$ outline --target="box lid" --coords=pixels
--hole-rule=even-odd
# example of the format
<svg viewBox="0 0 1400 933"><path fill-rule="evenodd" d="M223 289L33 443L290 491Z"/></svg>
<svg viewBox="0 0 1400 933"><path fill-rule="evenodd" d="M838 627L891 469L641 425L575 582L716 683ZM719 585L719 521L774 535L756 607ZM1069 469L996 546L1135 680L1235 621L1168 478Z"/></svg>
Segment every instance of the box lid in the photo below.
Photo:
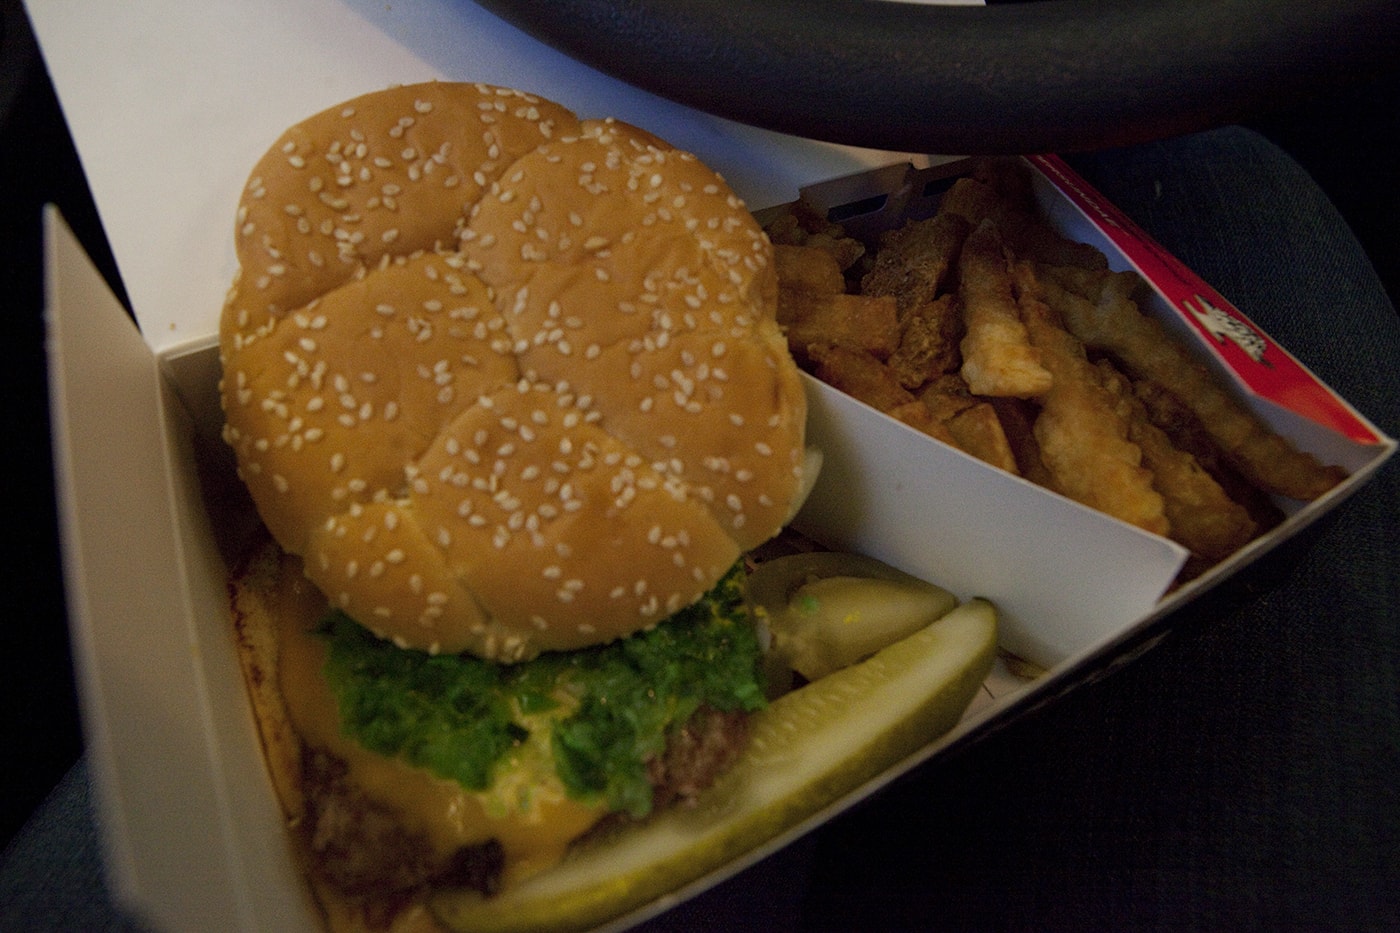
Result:
<svg viewBox="0 0 1400 933"><path fill-rule="evenodd" d="M804 183L891 161L888 155L785 136L722 120L658 98L579 64L470 3L435 0L411 3L252 0L228 5L166 0L93 0L84 4L29 0L26 4L123 279L147 343L159 350L214 334L223 298L236 268L232 231L237 201L253 164L287 126L350 97L396 84L435 79L503 84L550 97L588 117L612 116L637 123L708 162L753 206L786 201Z"/></svg>
<svg viewBox="0 0 1400 933"><path fill-rule="evenodd" d="M221 614L194 611L192 606L222 603L226 574L203 508L197 507L198 479L184 466L185 446L166 439L191 435L188 416L148 348L71 232L53 210L47 221L48 317L56 485L64 530L63 553L75 663L81 686L87 754L93 774L107 882L116 897L159 928L250 929L309 928L309 901L295 879L280 811L265 786L258 740L247 715L227 715L245 704L231 638L217 636L227 623Z"/></svg>

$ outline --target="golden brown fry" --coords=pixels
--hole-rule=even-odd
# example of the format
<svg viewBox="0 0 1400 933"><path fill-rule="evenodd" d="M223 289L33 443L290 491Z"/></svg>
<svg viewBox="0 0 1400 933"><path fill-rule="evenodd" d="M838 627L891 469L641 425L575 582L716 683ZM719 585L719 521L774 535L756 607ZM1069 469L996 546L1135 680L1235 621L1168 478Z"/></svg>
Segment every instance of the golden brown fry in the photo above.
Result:
<svg viewBox="0 0 1400 933"><path fill-rule="evenodd" d="M930 382L918 392L918 397L936 422L945 426L952 444L967 453L1012 473L1019 473L1015 457L994 408L984 400L971 394L960 376L950 372Z"/></svg>
<svg viewBox="0 0 1400 933"><path fill-rule="evenodd" d="M896 299L901 323L901 342L889 362L903 385L911 390L955 367L959 360L958 345L962 330L961 314L950 296L943 294L953 271L955 260L971 228L964 219L952 214L940 214L931 219L911 222L883 236L871 269L861 280L861 294L892 296Z"/></svg>
<svg viewBox="0 0 1400 933"><path fill-rule="evenodd" d="M977 402L947 420L946 425L959 448L991 465L1013 474L1019 474L1016 459L996 411L989 402Z"/></svg>
<svg viewBox="0 0 1400 933"><path fill-rule="evenodd" d="M888 412L917 399L893 379L884 363L871 353L839 345L813 345L809 356L815 366L815 375L822 381L882 411Z"/></svg>
<svg viewBox="0 0 1400 933"><path fill-rule="evenodd" d="M960 360L959 345L963 330L961 306L954 294L946 294L936 300L923 303L910 309L902 318L899 345L889 359L889 365L902 385L912 390L957 368Z"/></svg>
<svg viewBox="0 0 1400 933"><path fill-rule="evenodd" d="M1245 508L1260 534L1283 522L1285 515L1270 496L1252 484L1229 462L1193 413L1170 393L1155 383L1144 380L1133 381L1133 392L1150 420L1171 439L1173 446L1191 454L1222 488L1231 499Z"/></svg>
<svg viewBox="0 0 1400 933"><path fill-rule="evenodd" d="M994 408L985 400L971 394L962 379L955 372L940 376L923 387L918 393L918 397L936 422L946 427L950 443L967 453L1012 473L1020 472L1013 452Z"/></svg>
<svg viewBox="0 0 1400 933"><path fill-rule="evenodd" d="M940 212L961 217L974 228L987 220L998 221L1010 212L1022 210L1024 205L1007 205L995 185L971 175L956 180L944 195L940 205Z"/></svg>
<svg viewBox="0 0 1400 933"><path fill-rule="evenodd" d="M968 236L960 255L960 295L966 332L960 344L963 361L960 372L974 395L1032 397L1042 395L1051 388L1052 375L1042 364L1040 351L1031 345L1012 290L1012 280L996 225L985 220Z"/></svg>
<svg viewBox="0 0 1400 933"><path fill-rule="evenodd" d="M800 289L813 292L829 294L844 293L845 283L841 268L831 253L817 247L781 244L774 244L774 261L780 289Z"/></svg>
<svg viewBox="0 0 1400 933"><path fill-rule="evenodd" d="M941 213L932 218L909 223L900 229L883 234L871 269L861 280L861 294L895 296L902 317L938 298L947 286L958 254L972 227L967 221L956 214Z"/></svg>
<svg viewBox="0 0 1400 933"><path fill-rule="evenodd" d="M1039 445L1034 436L1033 425L1039 410L1032 401L1010 398L998 398L987 400L996 413L1019 473L1028 480L1044 487L1053 487L1053 480L1041 457Z"/></svg>
<svg viewBox="0 0 1400 933"><path fill-rule="evenodd" d="M996 223L1007 245L1018 257L1060 265L1102 270L1108 267L1103 254L1092 246L1070 240L1053 229L1040 214L1032 192L1029 170L1020 161L1005 159L983 159L978 162L971 176L959 179L944 196L939 211L961 216L975 226L988 219Z"/></svg>
<svg viewBox="0 0 1400 933"><path fill-rule="evenodd" d="M779 286L777 321L785 329L791 353L800 360L806 358L808 346L830 344L873 353L882 359L888 358L900 344L900 330L894 297L879 298L844 293L845 281L837 260L824 249L809 246L776 245L775 264Z"/></svg>
<svg viewBox="0 0 1400 933"><path fill-rule="evenodd" d="M780 289L777 316L779 324L785 329L790 350L800 362L810 356L809 347L832 345L870 353L883 360L899 346L899 327L893 298L874 298L858 295L817 293L800 289Z"/></svg>
<svg viewBox="0 0 1400 933"><path fill-rule="evenodd" d="M823 382L909 425L951 445L957 444L947 428L930 413L926 405L897 382L885 364L872 354L844 347L815 345L810 348L810 358L815 367L814 375Z"/></svg>
<svg viewBox="0 0 1400 933"><path fill-rule="evenodd" d="M1152 486L1152 472L1142 465L1142 450L1128 438L1128 425L1077 340L1059 326L1050 308L1036 296L1027 264L1018 265L1023 284L1021 303L1031 341L1042 353L1042 359L1053 376L1053 386L1039 401L1042 410L1032 426L1042 459L1053 480L1053 488L1071 498L1148 531L1166 536L1170 530L1163 498Z"/></svg>
<svg viewBox="0 0 1400 933"><path fill-rule="evenodd" d="M983 401L971 393L959 375L950 373L938 377L925 385L916 393L937 420L946 422L967 409Z"/></svg>
<svg viewBox="0 0 1400 933"><path fill-rule="evenodd" d="M1347 476L1340 467L1323 465L1310 454L1298 450L1223 389L1200 362L1169 336L1159 322L1141 313L1130 295L1137 288L1135 276L1128 274L1106 275L1098 301L1090 301L1063 288L1047 287L1047 294L1072 332L1087 345L1110 354L1133 376L1158 382L1190 408L1233 464L1252 482L1271 493L1301 500L1314 500Z"/></svg>
<svg viewBox="0 0 1400 933"><path fill-rule="evenodd" d="M793 204L768 223L765 229L774 245L783 244L805 246L822 249L835 259L842 271L849 269L865 255L865 246L853 238L846 236L844 228L832 222L818 209L805 201L799 200Z"/></svg>
<svg viewBox="0 0 1400 933"><path fill-rule="evenodd" d="M1245 508L1231 499L1221 486L1190 453L1177 448L1166 433L1152 423L1142 402L1136 396L1128 379L1103 360L1098 366L1103 384L1118 402L1119 410L1128 422L1128 438L1141 449L1144 463L1153 473L1153 487L1164 497L1171 538L1211 563L1225 558L1254 537L1257 527Z"/></svg>

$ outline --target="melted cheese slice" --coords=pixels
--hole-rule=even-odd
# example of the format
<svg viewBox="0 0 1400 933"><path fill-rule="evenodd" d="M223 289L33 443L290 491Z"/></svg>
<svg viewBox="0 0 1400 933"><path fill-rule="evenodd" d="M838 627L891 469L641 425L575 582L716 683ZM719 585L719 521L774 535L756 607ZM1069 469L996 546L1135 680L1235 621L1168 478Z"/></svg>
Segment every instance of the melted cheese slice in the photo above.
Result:
<svg viewBox="0 0 1400 933"><path fill-rule="evenodd" d="M325 611L325 600L306 582L286 580L278 589L280 603L274 615L279 626L279 682L292 724L305 743L327 751L346 762L349 780L364 793L399 812L407 829L423 833L440 856L446 857L458 849L497 839L504 850L506 862L503 883L510 885L554 864L562 857L570 842L594 825L606 812L602 804L584 802L568 797L554 770L546 729L531 729L531 737L497 765L498 780L487 792L472 792L454 781L370 751L342 734L334 695L322 674L328 653L324 640L312 633ZM283 574L296 571L284 566Z"/></svg>

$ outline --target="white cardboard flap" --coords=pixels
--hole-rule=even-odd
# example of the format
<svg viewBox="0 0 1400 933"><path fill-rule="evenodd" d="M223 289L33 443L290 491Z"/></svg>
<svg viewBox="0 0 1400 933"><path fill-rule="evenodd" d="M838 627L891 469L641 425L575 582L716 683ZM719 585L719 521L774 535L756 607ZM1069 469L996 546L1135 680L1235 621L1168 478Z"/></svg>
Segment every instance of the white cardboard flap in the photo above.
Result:
<svg viewBox="0 0 1400 933"><path fill-rule="evenodd" d="M935 580L963 597L991 597L999 608L1001 647L1046 669L1122 631L1128 621L1148 616L1186 559L1186 550L1167 540L1144 532L988 466L804 374L809 403L808 442L823 451L823 465L814 488L793 526L828 546L868 554L925 579ZM995 593L985 589L994 580Z"/></svg>
<svg viewBox="0 0 1400 933"><path fill-rule="evenodd" d="M223 299L235 271L233 228L237 202L254 164L285 128L345 99L396 84L435 79L505 84L551 98L588 117L617 117L634 123L703 158L751 205L785 201L804 183L888 162L891 156L758 130L671 103L592 70L526 35L473 3L456 0L414 0L405 4L374 0L242 0L228 4L185 0L25 0L133 308L148 343L159 351L214 334Z"/></svg>
<svg viewBox="0 0 1400 933"><path fill-rule="evenodd" d="M93 772L106 876L119 903L158 910L141 918L165 929L307 928L307 897L296 882L280 814L265 789L266 776L239 678L227 676L236 665L226 611L211 613L194 607L225 606L226 567L214 551L185 439L192 437L188 419L142 337L60 217L48 215L49 349L57 489L74 656L81 690L88 758Z"/></svg>

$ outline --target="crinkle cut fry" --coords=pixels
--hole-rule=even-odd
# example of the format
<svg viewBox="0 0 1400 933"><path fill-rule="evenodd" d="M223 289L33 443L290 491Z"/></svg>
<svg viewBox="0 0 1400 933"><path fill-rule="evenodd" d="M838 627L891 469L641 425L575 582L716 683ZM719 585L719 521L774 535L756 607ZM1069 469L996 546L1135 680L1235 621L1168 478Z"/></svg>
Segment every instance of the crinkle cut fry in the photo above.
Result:
<svg viewBox="0 0 1400 933"><path fill-rule="evenodd" d="M1133 273L1113 273L1102 277L1099 289L1087 298L1070 290L1075 282L1085 284L1085 275L1051 269L1046 272L1048 294L1071 332L1087 345L1112 355L1131 375L1158 383L1191 409L1231 462L1252 482L1268 492L1303 501L1315 500L1345 478L1344 469L1322 464L1310 454L1300 451L1227 393L1187 351L1168 335L1160 323L1141 313L1131 295L1141 280Z"/></svg>
<svg viewBox="0 0 1400 933"><path fill-rule="evenodd" d="M1176 447L1166 433L1152 423L1145 406L1135 394L1129 381L1105 360L1098 364L1104 386L1118 402L1120 413L1127 419L1129 439L1141 449L1144 462L1152 472L1154 488L1164 497L1165 513L1170 523L1171 537L1195 554L1212 562L1223 559L1253 538L1258 528L1244 507L1233 500L1192 454Z"/></svg>
<svg viewBox="0 0 1400 933"><path fill-rule="evenodd" d="M963 361L961 373L973 394L998 397L1030 397L1042 395L1050 389L1053 376L1041 363L1041 353L1030 341L1012 290L1012 281L1000 236L994 223L986 220L968 236L961 253L959 293L963 304L965 335L960 345Z"/></svg>
<svg viewBox="0 0 1400 933"><path fill-rule="evenodd" d="M1052 476L1054 489L1077 501L1150 532L1165 536L1171 532L1162 495L1154 489L1152 472L1142 465L1142 450L1128 438L1128 426L1110 392L1100 383L1098 371L1087 359L1081 344L1058 324L1051 308L1038 297L1034 274L1029 263L1015 265L1022 312L1030 338L1053 377L1053 384L1039 400L1041 410L1032 427L1043 461Z"/></svg>
<svg viewBox="0 0 1400 933"><path fill-rule="evenodd" d="M1224 455L1194 413L1164 388L1149 380L1135 379L1133 383L1133 394L1152 423L1166 434L1177 449L1190 453L1232 499L1246 510L1260 534L1278 526L1286 518L1272 496L1251 483Z"/></svg>

